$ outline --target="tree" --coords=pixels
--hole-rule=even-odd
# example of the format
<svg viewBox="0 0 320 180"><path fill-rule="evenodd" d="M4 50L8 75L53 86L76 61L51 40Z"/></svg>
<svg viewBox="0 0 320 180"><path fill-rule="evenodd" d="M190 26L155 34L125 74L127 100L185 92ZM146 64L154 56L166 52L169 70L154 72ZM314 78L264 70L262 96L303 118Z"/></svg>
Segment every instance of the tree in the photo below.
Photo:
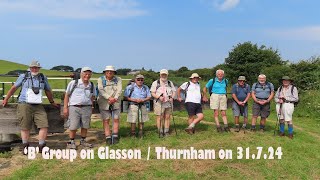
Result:
<svg viewBox="0 0 320 180"><path fill-rule="evenodd" d="M250 84L256 81L257 77L261 72L263 68L268 67L275 65L283 65L285 61L282 61L280 55L278 51L271 48L272 47L268 48L262 44L259 48L257 44L253 44L250 42L243 42L245 43L240 43L236 46L229 52L229 56L225 60L226 67L231 70L228 72L230 77L237 77L240 75L245 75Z"/></svg>
<svg viewBox="0 0 320 180"><path fill-rule="evenodd" d="M55 66L52 68L50 69L53 70L62 71L69 72L73 72L74 70L74 68L70 66L60 65L59 66Z"/></svg>
<svg viewBox="0 0 320 180"><path fill-rule="evenodd" d="M126 74L132 70L128 68L124 68L122 69L117 69L117 74L120 75L128 75Z"/></svg>

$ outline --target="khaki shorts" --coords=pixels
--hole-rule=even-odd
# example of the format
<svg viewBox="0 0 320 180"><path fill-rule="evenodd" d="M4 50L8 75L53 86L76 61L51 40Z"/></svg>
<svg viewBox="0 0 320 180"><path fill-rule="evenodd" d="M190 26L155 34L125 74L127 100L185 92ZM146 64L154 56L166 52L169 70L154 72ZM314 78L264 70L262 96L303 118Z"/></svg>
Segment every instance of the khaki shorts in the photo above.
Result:
<svg viewBox="0 0 320 180"><path fill-rule="evenodd" d="M33 105L24 103L19 103L17 107L17 117L19 121L20 128L23 130L30 130L32 129L33 121L37 127L38 128L47 128L48 126L48 121L46 112L44 108L41 104L37 104Z"/></svg>
<svg viewBox="0 0 320 180"><path fill-rule="evenodd" d="M92 110L91 106L82 107L70 106L69 107L69 130L76 130L81 127L81 128L88 129L90 128L90 124L91 120Z"/></svg>
<svg viewBox="0 0 320 180"><path fill-rule="evenodd" d="M256 117L261 116L261 118L268 118L270 114L270 103L267 103L263 105L257 104L259 103L254 102L252 107L252 111L253 117Z"/></svg>
<svg viewBox="0 0 320 180"><path fill-rule="evenodd" d="M212 93L210 99L210 109L219 110L227 110L227 98L225 94L216 94Z"/></svg>
<svg viewBox="0 0 320 180"><path fill-rule="evenodd" d="M294 104L292 103L283 103L282 108L280 115L280 119L284 119L286 121L290 121L292 120L292 116L294 111ZM277 114L279 114L280 104L277 104L276 107Z"/></svg>
<svg viewBox="0 0 320 180"><path fill-rule="evenodd" d="M157 102L159 103L155 103L154 101L154 114L158 116L160 116L160 115L165 113L166 114L170 115L171 113L171 103L169 102L162 103L162 107L161 108L161 103Z"/></svg>
<svg viewBox="0 0 320 180"><path fill-rule="evenodd" d="M113 112L114 116L113 118L115 119L119 119L120 117L120 109L114 109L113 111L100 109L100 112L102 120L108 120L112 119L112 113L110 112Z"/></svg>
<svg viewBox="0 0 320 180"><path fill-rule="evenodd" d="M141 106L141 115L138 115L139 111L138 113L138 105L133 105L133 104L129 106L127 118L127 122L132 123L137 123L138 121L138 116L139 118L139 122L145 122L149 120L148 114L147 110L146 105Z"/></svg>

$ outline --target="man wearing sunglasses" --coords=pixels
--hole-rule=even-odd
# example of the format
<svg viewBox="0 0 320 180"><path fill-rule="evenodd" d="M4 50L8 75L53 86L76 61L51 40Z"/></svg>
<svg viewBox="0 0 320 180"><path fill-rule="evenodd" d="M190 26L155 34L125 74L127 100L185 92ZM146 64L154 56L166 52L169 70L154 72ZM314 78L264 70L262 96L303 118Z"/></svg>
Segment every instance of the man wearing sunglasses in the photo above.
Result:
<svg viewBox="0 0 320 180"><path fill-rule="evenodd" d="M127 120L128 123L131 123L131 131L130 136L134 137L136 136L136 132L135 130L137 121L138 121L139 135L138 133L139 138L143 138L143 130L144 122L148 121L149 119L146 104L151 98L150 90L149 90L148 86L144 85L144 76L140 74L135 77L135 82L130 85L126 87L124 94L124 98L129 101L129 106Z"/></svg>

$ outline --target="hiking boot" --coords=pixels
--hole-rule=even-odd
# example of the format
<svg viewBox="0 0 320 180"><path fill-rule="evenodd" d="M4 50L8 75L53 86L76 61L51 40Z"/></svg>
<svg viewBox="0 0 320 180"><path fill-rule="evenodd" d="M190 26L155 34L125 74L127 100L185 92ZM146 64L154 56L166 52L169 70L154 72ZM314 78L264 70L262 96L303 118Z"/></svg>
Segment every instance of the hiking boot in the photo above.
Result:
<svg viewBox="0 0 320 180"><path fill-rule="evenodd" d="M80 146L83 148L93 148L93 144L91 144L85 141L80 141Z"/></svg>
<svg viewBox="0 0 320 180"><path fill-rule="evenodd" d="M228 127L224 127L224 131L226 132L230 132L230 128Z"/></svg>
<svg viewBox="0 0 320 180"><path fill-rule="evenodd" d="M264 133L266 131L264 130L266 129L262 128L258 131Z"/></svg>
<svg viewBox="0 0 320 180"><path fill-rule="evenodd" d="M191 135L194 133L194 128L189 127L185 129L186 132Z"/></svg>
<svg viewBox="0 0 320 180"><path fill-rule="evenodd" d="M288 137L291 139L293 139L293 134L289 134Z"/></svg>
<svg viewBox="0 0 320 180"><path fill-rule="evenodd" d="M112 144L118 144L120 140L120 138L118 137L113 137L113 141Z"/></svg>
<svg viewBox="0 0 320 180"><path fill-rule="evenodd" d="M75 143L68 142L67 145L67 147L65 148L70 149L75 149L76 151L77 148Z"/></svg>
<svg viewBox="0 0 320 180"><path fill-rule="evenodd" d="M39 153L42 153L43 148L46 147L46 143L42 144L40 144L38 145L39 151Z"/></svg>
<svg viewBox="0 0 320 180"><path fill-rule="evenodd" d="M281 137L285 136L285 133L284 132L280 132L279 135Z"/></svg>
<svg viewBox="0 0 320 180"><path fill-rule="evenodd" d="M20 151L21 151L23 155L27 155L28 153L28 151L29 143L24 143L20 145L19 150Z"/></svg>
<svg viewBox="0 0 320 180"><path fill-rule="evenodd" d="M137 132L134 131L130 132L130 137L136 137L136 133Z"/></svg>
<svg viewBox="0 0 320 180"><path fill-rule="evenodd" d="M222 133L223 132L222 127L217 127L217 131L218 133Z"/></svg>
<svg viewBox="0 0 320 180"><path fill-rule="evenodd" d="M110 138L106 138L106 145L111 145L112 143L112 141L111 136Z"/></svg>
<svg viewBox="0 0 320 180"><path fill-rule="evenodd" d="M251 128L251 130L250 128L251 132L256 132L256 128Z"/></svg>
<svg viewBox="0 0 320 180"><path fill-rule="evenodd" d="M168 137L170 134L171 133L168 132L164 133L164 137Z"/></svg>
<svg viewBox="0 0 320 180"><path fill-rule="evenodd" d="M140 130L138 134L138 138L142 139L144 136L144 134L142 130Z"/></svg>
<svg viewBox="0 0 320 180"><path fill-rule="evenodd" d="M240 126L235 126L234 130L235 128L235 132L239 132L240 130Z"/></svg>

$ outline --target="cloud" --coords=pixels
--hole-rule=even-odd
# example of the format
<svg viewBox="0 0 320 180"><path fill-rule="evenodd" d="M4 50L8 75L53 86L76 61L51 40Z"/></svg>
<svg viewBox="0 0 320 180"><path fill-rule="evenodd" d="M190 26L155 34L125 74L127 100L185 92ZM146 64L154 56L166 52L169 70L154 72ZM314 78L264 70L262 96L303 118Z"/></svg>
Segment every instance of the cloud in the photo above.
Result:
<svg viewBox="0 0 320 180"><path fill-rule="evenodd" d="M216 0L214 0L213 5L214 3L214 7L221 11L227 11L236 7L240 2L240 0L223 0L223 2Z"/></svg>
<svg viewBox="0 0 320 180"><path fill-rule="evenodd" d="M272 37L280 39L292 40L296 40L315 41L320 41L320 25L316 26L310 26L294 28L288 28L270 29L266 30L265 33Z"/></svg>
<svg viewBox="0 0 320 180"><path fill-rule="evenodd" d="M0 13L24 13L35 14L43 16L49 16L65 18L76 19L84 19L107 18L113 19L116 18L127 18L131 17L140 16L147 14L146 10L139 9L139 4L134 0L0 0Z"/></svg>

